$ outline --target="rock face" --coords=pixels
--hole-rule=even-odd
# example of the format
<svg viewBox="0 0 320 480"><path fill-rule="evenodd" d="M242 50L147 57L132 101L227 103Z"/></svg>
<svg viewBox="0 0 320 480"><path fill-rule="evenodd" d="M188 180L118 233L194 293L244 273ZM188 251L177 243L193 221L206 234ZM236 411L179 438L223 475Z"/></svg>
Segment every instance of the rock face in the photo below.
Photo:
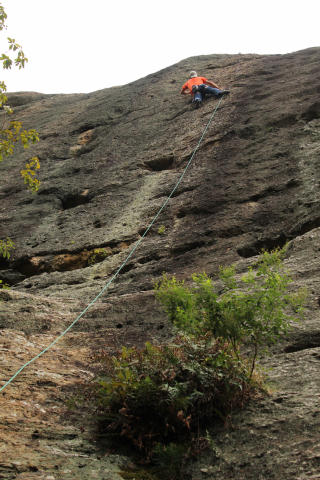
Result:
<svg viewBox="0 0 320 480"><path fill-rule="evenodd" d="M50 95L23 92L9 95L9 102L15 109L15 115L26 127L38 129L42 141L31 151L22 151L1 164L0 238L10 237L17 245L12 259L0 263L0 278L11 285L11 290L0 291L1 378L3 382L54 339L100 291L125 259L171 191L189 159L216 104L216 100L209 98L199 110L193 110L189 99L178 93L189 71L193 69L231 90L231 94L224 99L185 177L159 218L114 282L67 335L47 353L23 371L1 395L0 479L121 479L120 471L128 460L101 452L92 439L90 420L83 418L70 419L66 414L66 402L77 383L92 376L92 353L99 348L166 338L172 333L164 314L155 302L152 291L154 283L164 271L182 278L201 270L215 276L218 266L237 262L240 270L248 265L261 249L281 246L291 240L286 263L294 273L296 285L308 286L310 297L305 319L265 362L274 385L273 394L236 415L231 428L218 431L216 438L217 449L209 457L194 464L192 478L233 479L296 479L319 478L320 462L319 412L320 362L319 286L320 193L320 47L286 55L214 55L191 58L133 83L88 94ZM35 196L27 192L19 177L21 166L31 153L38 155L41 163L41 188Z"/></svg>

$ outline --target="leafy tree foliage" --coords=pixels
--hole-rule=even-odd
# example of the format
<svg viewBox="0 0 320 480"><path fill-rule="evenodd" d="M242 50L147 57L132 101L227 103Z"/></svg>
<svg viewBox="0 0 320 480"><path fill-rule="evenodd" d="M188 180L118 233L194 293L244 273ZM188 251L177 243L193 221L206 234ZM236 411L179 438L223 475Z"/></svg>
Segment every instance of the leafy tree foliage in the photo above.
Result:
<svg viewBox="0 0 320 480"><path fill-rule="evenodd" d="M4 82L0 82L0 111L2 111L2 124L0 124L0 163L5 158L14 154L15 148L18 144L22 145L26 150L30 145L39 141L38 133L33 129L23 129L22 123L18 121L10 121L9 116L13 114L13 110L7 103L8 99L6 93L7 89ZM8 51L0 55L0 63L4 69L10 69L14 66L20 69L24 67L28 60L25 56L21 45L17 43L15 38L7 37L8 47ZM30 191L35 192L39 189L40 182L37 177L37 173L40 167L39 159L33 156L26 164L20 173L25 183ZM14 247L13 242L9 239L0 241L0 256L9 259L10 254ZM8 16L0 2L0 32L7 29L6 21Z"/></svg>

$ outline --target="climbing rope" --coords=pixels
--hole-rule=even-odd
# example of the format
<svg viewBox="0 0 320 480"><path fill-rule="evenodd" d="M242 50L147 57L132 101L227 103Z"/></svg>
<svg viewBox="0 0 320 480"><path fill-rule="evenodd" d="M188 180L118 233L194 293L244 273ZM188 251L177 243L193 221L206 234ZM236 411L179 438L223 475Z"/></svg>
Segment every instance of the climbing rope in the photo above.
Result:
<svg viewBox="0 0 320 480"><path fill-rule="evenodd" d="M145 230L143 234L131 250L126 258L111 278L101 290L99 293L66 329L44 349L21 367L0 389L0 393L28 366L54 346L80 319L96 302L100 298L110 285L116 278L132 256L139 246L166 206L183 179L196 153L199 148L206 133L221 103L223 96L222 96L216 106L208 121L198 142L192 154L183 171L171 192L162 205L153 219Z"/></svg>

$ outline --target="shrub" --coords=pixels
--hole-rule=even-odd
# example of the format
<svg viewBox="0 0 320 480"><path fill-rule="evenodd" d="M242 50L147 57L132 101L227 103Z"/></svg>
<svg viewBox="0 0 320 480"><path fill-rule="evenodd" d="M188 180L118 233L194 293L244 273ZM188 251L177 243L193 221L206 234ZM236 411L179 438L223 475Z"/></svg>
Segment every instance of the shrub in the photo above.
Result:
<svg viewBox="0 0 320 480"><path fill-rule="evenodd" d="M240 407L253 390L246 365L237 359L228 343L220 339L210 342L207 336L195 339L179 335L170 345L156 346L147 343L143 349L123 347L119 354L111 358L107 355L101 360L103 366L101 377L97 380L96 393L101 421L102 432L111 438L125 439L148 458L152 457L156 444L168 445L191 437L203 426L215 419L225 419L235 407Z"/></svg>
<svg viewBox="0 0 320 480"><path fill-rule="evenodd" d="M234 266L224 268L220 268L219 277L223 287L219 296L212 281L206 274L196 274L192 276L193 283L189 286L173 277L169 278L165 275L155 286L156 297L163 305L171 321L178 329L194 335L209 333L216 338L222 338L230 342L236 355L244 342L248 342L252 346L251 361L251 375L252 375L257 357L261 350L269 345L278 341L281 335L288 332L292 322L301 318L302 308L306 295L304 289L292 294L289 290L292 280L283 263L284 249L271 252L263 252L258 261L255 270L250 266L247 273L237 278Z"/></svg>

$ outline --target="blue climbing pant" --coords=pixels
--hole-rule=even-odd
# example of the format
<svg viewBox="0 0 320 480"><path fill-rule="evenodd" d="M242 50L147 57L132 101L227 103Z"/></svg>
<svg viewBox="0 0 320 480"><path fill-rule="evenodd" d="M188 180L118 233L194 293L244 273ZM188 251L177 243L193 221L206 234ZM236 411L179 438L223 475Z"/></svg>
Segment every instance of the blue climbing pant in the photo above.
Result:
<svg viewBox="0 0 320 480"><path fill-rule="evenodd" d="M193 94L193 101L199 101L201 102L205 96L205 95L209 94L210 95L218 96L220 95L222 91L216 88L203 84L195 86L194 86L192 90Z"/></svg>

